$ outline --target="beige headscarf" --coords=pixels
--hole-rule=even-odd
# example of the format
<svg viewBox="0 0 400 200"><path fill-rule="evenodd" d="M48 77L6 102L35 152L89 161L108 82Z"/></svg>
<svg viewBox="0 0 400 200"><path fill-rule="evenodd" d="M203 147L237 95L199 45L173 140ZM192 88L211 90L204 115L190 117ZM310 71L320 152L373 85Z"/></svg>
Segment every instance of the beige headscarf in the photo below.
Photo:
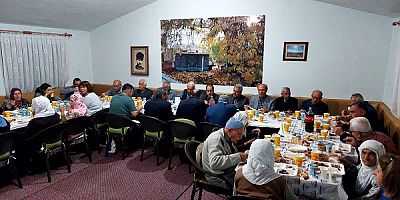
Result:
<svg viewBox="0 0 400 200"><path fill-rule="evenodd" d="M43 96L39 96L32 99L32 108L35 113L34 119L35 118L46 117L51 116L55 114L55 110L53 109L49 99Z"/></svg>
<svg viewBox="0 0 400 200"><path fill-rule="evenodd" d="M266 184L281 176L274 172L274 148L271 142L261 139L257 139L252 143L249 151L249 155L247 163L243 167L242 171L244 176L247 180L253 184L257 185L261 185Z"/></svg>

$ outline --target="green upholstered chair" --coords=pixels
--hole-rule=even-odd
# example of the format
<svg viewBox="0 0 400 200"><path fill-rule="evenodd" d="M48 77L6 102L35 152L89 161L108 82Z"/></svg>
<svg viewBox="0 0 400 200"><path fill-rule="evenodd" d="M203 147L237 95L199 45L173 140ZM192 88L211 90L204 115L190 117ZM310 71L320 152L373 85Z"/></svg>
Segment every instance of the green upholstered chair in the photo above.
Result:
<svg viewBox="0 0 400 200"><path fill-rule="evenodd" d="M108 108L99 111L90 116L91 120L90 126L88 128L88 133L92 133L93 141L95 146L92 148L98 148L98 153L100 153L102 148L101 148L103 143L103 146L105 143L107 134L106 133L108 128L108 124L105 117L106 115L109 111L109 109Z"/></svg>
<svg viewBox="0 0 400 200"><path fill-rule="evenodd" d="M172 169L172 160L173 154L175 147L182 146L187 142L194 139L197 129L195 124L192 120L180 118L181 119L170 120L168 123L170 129L172 145L171 146L170 154L169 159L168 169ZM189 171L191 171L190 168L190 164L189 167Z"/></svg>
<svg viewBox="0 0 400 200"><path fill-rule="evenodd" d="M60 151L63 153L67 167L68 173L72 172L71 171L71 166L68 158L66 153L65 146L64 142L62 141L63 135L63 131L67 128L68 124L68 122L61 122L63 123L56 124L49 127L37 133L31 137L25 140L26 143L36 143L41 144L41 149L36 150L45 157L46 165L47 172L48 182L51 182L51 178L49 162L49 157L54 154Z"/></svg>
<svg viewBox="0 0 400 200"><path fill-rule="evenodd" d="M233 194L232 189L228 189L210 184L206 179L204 175L214 176L219 178L225 181L229 188L234 188L222 175L218 174L214 174L206 172L202 167L201 161L202 147L202 143L198 141L193 140L186 143L184 147L186 157L187 157L191 165L195 166L194 178L192 183L193 185L191 196L191 200L193 200L197 191L199 191L198 199L200 200L202 197L202 191L205 190L209 192L225 196L229 198ZM188 188L191 186L189 184Z"/></svg>
<svg viewBox="0 0 400 200"><path fill-rule="evenodd" d="M91 118L88 116L82 116L80 117L73 118L71 119L66 121L68 125L64 131L64 143L66 144L66 148L67 154L69 161L71 161L70 154L70 148L71 144L83 142L85 145L88 157L90 162L92 162L91 151L88 145L87 138L87 131L86 131L89 126L91 122Z"/></svg>
<svg viewBox="0 0 400 200"><path fill-rule="evenodd" d="M23 186L16 168L16 159L14 156L14 152L12 151L13 141L13 137L14 137L16 133L11 131L6 133L1 133L0 138L0 167L10 167L13 171L17 180L18 186L20 188L24 187Z"/></svg>
<svg viewBox="0 0 400 200"><path fill-rule="evenodd" d="M127 135L129 128L132 127L136 126L136 125L132 120L119 115L108 113L105 117L108 124L108 128L107 135L108 133L107 142L107 147L105 152L107 157L108 151L107 151L111 146L111 142L108 138L118 138L121 140L122 158L123 159L125 159L125 147L124 140Z"/></svg>
<svg viewBox="0 0 400 200"><path fill-rule="evenodd" d="M165 136L166 123L157 118L145 115L139 115L137 118L138 120L141 124L145 131L143 135L144 136L142 148L141 153L140 161L144 160L143 156L145 147L145 144L147 140L155 140L155 150L157 158L156 162L157 166L160 164L159 157L159 144L160 142Z"/></svg>

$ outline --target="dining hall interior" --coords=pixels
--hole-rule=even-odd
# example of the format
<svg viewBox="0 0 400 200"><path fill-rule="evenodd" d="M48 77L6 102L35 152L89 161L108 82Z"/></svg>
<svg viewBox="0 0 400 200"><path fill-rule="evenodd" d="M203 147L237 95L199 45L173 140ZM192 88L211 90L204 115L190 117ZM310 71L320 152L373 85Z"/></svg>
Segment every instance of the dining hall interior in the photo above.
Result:
<svg viewBox="0 0 400 200"><path fill-rule="evenodd" d="M356 147L339 142L332 122L353 106L352 94L361 94L374 108L384 134L393 141L396 156L389 157L398 159L400 142L400 0L371 1L343 0L201 0L147 0L93 1L85 0L53 1L49 0L23 1L4 0L0 2L0 72L0 104L8 100L12 88L21 88L22 97L33 103L27 111L31 114L38 87L47 82L54 88L55 95L64 100L63 88L72 87L84 88L100 97L101 110L97 116L103 113L108 127L99 126L93 114L54 128L61 133L62 149L56 151L48 150L45 159L34 157L26 173L18 174L13 159L18 163L18 148L15 144L30 122L19 118L7 122L11 128L10 132L0 134L0 198L5 199L231 199L244 199L250 197L237 195L233 189L215 188L200 181L197 176L205 166L195 165L199 158L189 156L190 145L193 138L206 146L206 137L219 130L246 128L251 132L255 129L260 131L259 138L278 149L284 149L279 155L287 153L291 164L274 164L276 174L284 170L287 184L299 199L353 199L346 187L354 187L354 184L345 184L346 178L332 178L331 172L323 182L321 176L310 181L303 177L312 177L311 165L301 170L308 162L329 163L329 169L336 169L337 164L330 164L331 158L312 158L312 144L304 148L293 142L297 132L305 131L304 123L311 109L301 109L302 102L314 97L315 92L320 92L320 101L329 106L329 112L314 113L312 132L318 134L310 141L327 140L326 134L320 137L325 131L333 138L337 137L338 143L327 142L322 151L315 146L319 152L326 152L331 143L339 152L349 151L346 156L360 167L363 163L360 156L367 141ZM172 137L172 141L161 141L158 125L148 125L143 114L134 114L136 122L106 115L116 98L104 93L114 86L115 80L119 80L120 91L137 90L142 83L155 94L149 98L132 98L134 107L146 110L145 104L157 96L166 81L170 82L170 89L177 91L177 96L169 100L173 115L179 115L179 103L184 92L189 90L189 81L194 81L197 90L207 94L207 84L212 84L214 93L227 98L238 88L248 100L260 93L259 87L266 85L266 94L273 99L281 96L285 87L289 88L290 95L298 99L297 109L286 112L275 113L272 106L263 111L253 107L235 108L245 114L247 124L241 126L235 123L240 117L206 131L194 120L195 132L205 131L202 137L190 137L182 143ZM257 73L243 68L241 72L223 70L232 66L233 61L222 64L214 62L211 53L186 50L166 55L165 41L175 40L168 48L176 47L192 48L193 38L188 36L188 31L201 33L210 30L206 28L186 27L181 40L174 39L180 31L166 34L165 23L172 22L178 23L188 19L224 19L254 15L262 25L260 43L261 57L257 64ZM17 37L17 47L24 36L40 36L44 46L54 40L57 44L52 47L54 64L48 64L32 55L13 57L11 37ZM228 80L220 81L214 73L205 80L195 73L182 69L174 79L172 71L178 68L178 60L191 54L207 60L209 68L204 74L218 72L218 77L227 74ZM290 154L281 144L289 141L286 136L291 134L292 149L305 157L298 167L296 161L298 155ZM170 134L181 128L176 124L161 120L162 132ZM55 111L64 115L63 105L67 102L52 98L49 102ZM302 59L290 55L288 45L302 45ZM125 132L140 132L141 136L134 135L117 142L121 129L123 139ZM252 80L237 87L238 75ZM235 164L237 170L246 165L243 160ZM246 52L242 51L240 57L238 62L243 62ZM13 137L13 145L1 142ZM337 170L344 176L344 168L342 163ZM78 86L74 84L77 77L83 81ZM3 113L1 118L10 118L10 113ZM79 135L79 142L74 143L75 137L72 133ZM115 153L110 151L115 143L117 149ZM89 126L80 129L85 120ZM384 143L386 153L392 152ZM18 111L14 116L27 115ZM324 168L318 168L318 173L324 173ZM172 56L176 61L165 62ZM217 35L221 41L227 36ZM275 135L281 135L278 144ZM149 138L155 138L155 143L149 142ZM228 28L221 25L219 31ZM90 133L96 133L94 141ZM11 62L17 67L8 67ZM303 113L296 116L295 110ZM323 128L323 124L328 124L328 129ZM26 40L27 49L31 41ZM315 121L322 124L315 127ZM233 38L241 38L240 33ZM293 199L287 196L279 198Z"/></svg>

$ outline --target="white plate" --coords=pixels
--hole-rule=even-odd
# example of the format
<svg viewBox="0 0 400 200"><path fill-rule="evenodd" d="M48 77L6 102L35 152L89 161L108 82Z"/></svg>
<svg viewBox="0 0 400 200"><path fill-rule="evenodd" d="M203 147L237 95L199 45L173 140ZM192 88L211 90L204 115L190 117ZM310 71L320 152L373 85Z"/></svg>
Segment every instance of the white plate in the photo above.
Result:
<svg viewBox="0 0 400 200"><path fill-rule="evenodd" d="M314 161L311 163L317 164L319 168L320 167L328 167L330 171L330 173L336 174L339 175L344 175L345 173L344 165L340 163L334 163L318 161Z"/></svg>
<svg viewBox="0 0 400 200"><path fill-rule="evenodd" d="M294 152L306 152L308 148L306 146L298 145L290 145L288 148L289 151Z"/></svg>
<svg viewBox="0 0 400 200"><path fill-rule="evenodd" d="M289 176L297 176L298 174L298 167L295 165L283 163L274 163L274 171L282 175Z"/></svg>
<svg viewBox="0 0 400 200"><path fill-rule="evenodd" d="M350 144L342 143L335 143L333 146L333 151L336 152L350 153L351 151L352 146Z"/></svg>

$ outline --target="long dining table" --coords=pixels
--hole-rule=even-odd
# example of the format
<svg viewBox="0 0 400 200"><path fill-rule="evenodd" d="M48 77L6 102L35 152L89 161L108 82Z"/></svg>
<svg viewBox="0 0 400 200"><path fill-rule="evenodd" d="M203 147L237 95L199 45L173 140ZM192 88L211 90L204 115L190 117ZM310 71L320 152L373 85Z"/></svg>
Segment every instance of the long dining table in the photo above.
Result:
<svg viewBox="0 0 400 200"><path fill-rule="evenodd" d="M253 116L250 115L249 126L260 128L272 128L277 131L271 135L265 135L265 139L274 143L275 151L275 164L274 168L276 172L286 177L287 183L296 195L304 196L313 199L347 199L348 197L342 185L342 177L345 173L344 166L337 159L342 156L354 162L358 161L358 154L353 146L342 143L331 131L332 125L325 131L327 135L322 137L319 128L314 129L311 133L305 131L303 120L292 117L294 116L275 117L270 113L264 115L261 122L257 115ZM325 119L321 116L316 116L315 121L319 121L324 124L332 121ZM285 129L285 124L290 127ZM315 157L316 154L321 157Z"/></svg>

